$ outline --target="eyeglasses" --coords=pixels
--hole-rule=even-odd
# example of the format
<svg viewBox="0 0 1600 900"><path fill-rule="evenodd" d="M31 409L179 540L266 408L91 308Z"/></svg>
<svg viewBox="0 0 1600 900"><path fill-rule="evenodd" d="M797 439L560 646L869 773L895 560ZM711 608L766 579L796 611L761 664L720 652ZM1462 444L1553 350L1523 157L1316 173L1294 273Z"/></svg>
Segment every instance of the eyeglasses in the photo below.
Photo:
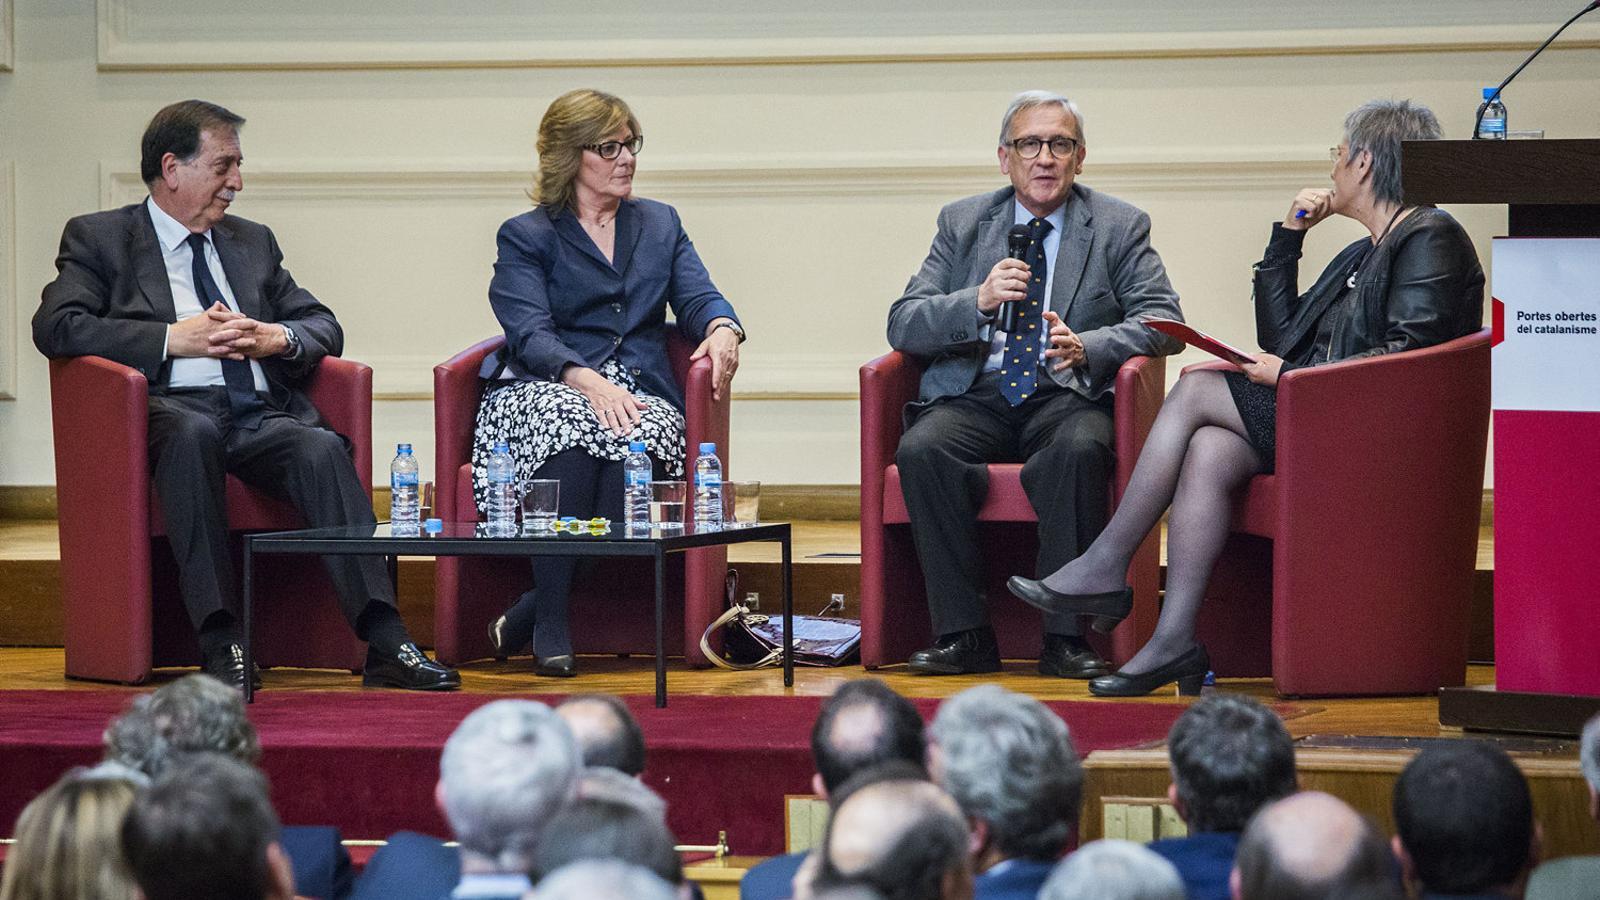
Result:
<svg viewBox="0 0 1600 900"><path fill-rule="evenodd" d="M1012 140L1007 143L1022 159L1031 160L1037 158L1044 147L1048 146L1053 158L1066 158L1075 153L1078 143L1075 139L1057 137L1047 141L1033 136Z"/></svg>
<svg viewBox="0 0 1600 900"><path fill-rule="evenodd" d="M1341 146L1334 146L1329 148L1329 157L1330 161L1337 162L1340 160L1343 154Z"/></svg>
<svg viewBox="0 0 1600 900"><path fill-rule="evenodd" d="M606 160L615 160L620 154L621 150L625 148L633 155L638 155L643 145L643 135L633 137L626 141L607 141L595 144L582 145L582 149L594 152Z"/></svg>

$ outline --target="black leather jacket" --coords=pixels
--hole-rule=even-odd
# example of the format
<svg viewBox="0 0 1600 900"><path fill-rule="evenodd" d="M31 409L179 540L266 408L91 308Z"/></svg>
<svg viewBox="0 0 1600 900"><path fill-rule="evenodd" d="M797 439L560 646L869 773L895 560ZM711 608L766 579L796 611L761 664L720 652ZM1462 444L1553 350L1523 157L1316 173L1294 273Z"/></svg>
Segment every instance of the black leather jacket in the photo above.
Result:
<svg viewBox="0 0 1600 900"><path fill-rule="evenodd" d="M1452 216L1433 207L1419 207L1399 222L1365 260L1360 259L1372 245L1366 236L1341 251L1307 292L1298 295L1298 264L1305 231L1286 229L1276 222L1263 260L1255 266L1254 300L1259 346L1285 359L1284 371L1332 361L1391 353L1438 344L1481 329L1485 276L1469 237ZM1319 320L1335 304L1356 261L1361 260L1349 319L1332 337L1327 359L1310 359Z"/></svg>

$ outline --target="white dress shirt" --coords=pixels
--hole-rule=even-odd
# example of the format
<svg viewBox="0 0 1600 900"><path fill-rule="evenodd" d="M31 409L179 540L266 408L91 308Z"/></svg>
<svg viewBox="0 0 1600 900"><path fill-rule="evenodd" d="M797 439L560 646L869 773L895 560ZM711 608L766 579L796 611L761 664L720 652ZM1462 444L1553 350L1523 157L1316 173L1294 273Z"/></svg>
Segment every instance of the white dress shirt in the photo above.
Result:
<svg viewBox="0 0 1600 900"><path fill-rule="evenodd" d="M187 242L190 230L163 210L150 198L147 204L161 249L177 320L182 321L205 312L192 276L193 253ZM170 357L169 386L177 387L225 386L220 359L209 357ZM206 263L226 305L237 312L238 306L208 229L204 234ZM256 390L266 394L269 390L264 373L258 361L250 359ZM163 352L164 359L169 359L165 346Z"/></svg>
<svg viewBox="0 0 1600 900"><path fill-rule="evenodd" d="M1048 308L1052 290L1056 258L1066 219L1066 202L1044 218L1052 226L1043 239L1043 246L1047 270L1043 296L1044 307ZM1005 344L1009 334L995 326L990 326L990 353L984 365L983 372L991 372L1000 369L1005 360ZM1042 377L1048 377L1048 363L1043 354L1050 348L1048 333L1044 326L1041 313L1040 323L1041 343L1039 350L1039 361ZM1020 203L1014 201L1014 223L1026 226L1036 217Z"/></svg>

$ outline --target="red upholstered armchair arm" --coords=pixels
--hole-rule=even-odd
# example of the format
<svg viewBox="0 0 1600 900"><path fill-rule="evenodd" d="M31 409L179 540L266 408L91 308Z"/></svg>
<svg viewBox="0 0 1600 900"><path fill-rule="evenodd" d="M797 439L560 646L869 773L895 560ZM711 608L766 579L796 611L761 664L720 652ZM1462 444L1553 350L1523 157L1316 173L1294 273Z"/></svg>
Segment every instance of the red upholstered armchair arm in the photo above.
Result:
<svg viewBox="0 0 1600 900"><path fill-rule="evenodd" d="M434 368L435 469L435 515L447 520L456 518L458 509L457 476L461 466L470 462L476 417L482 394L482 383L479 373L484 360L505 345L504 335L497 335L468 348Z"/></svg>
<svg viewBox="0 0 1600 900"><path fill-rule="evenodd" d="M142 541L149 531L149 474L147 470L148 391L146 378L136 370L101 357L87 356L50 361L51 392L59 518L63 525L63 540L71 539L66 531L81 526L89 530L84 539L92 544L96 530L119 535L137 535Z"/></svg>
<svg viewBox="0 0 1600 900"><path fill-rule="evenodd" d="M1116 377L1114 414L1116 451L1116 475L1113 501L1118 503L1164 400L1165 388L1165 357L1133 356L1120 367Z"/></svg>
<svg viewBox="0 0 1600 900"><path fill-rule="evenodd" d="M369 496L372 492L372 369L365 364L337 357L325 357L307 379L302 388L327 425L350 441L354 466Z"/></svg>
<svg viewBox="0 0 1600 900"><path fill-rule="evenodd" d="M698 445L703 442L714 442L721 460L724 479L731 480L731 456L729 444L730 416L730 391L725 391L720 399L713 399L712 360L707 356L689 363L683 378L685 413L687 463L691 465L698 452ZM692 477L692 472L686 472L686 476Z"/></svg>
<svg viewBox="0 0 1600 900"><path fill-rule="evenodd" d="M903 431L903 413L905 405L917 399L920 379L925 367L913 357L895 350L860 367L860 388L862 495L864 505L869 498L881 498L885 468L893 463L898 444Z"/></svg>

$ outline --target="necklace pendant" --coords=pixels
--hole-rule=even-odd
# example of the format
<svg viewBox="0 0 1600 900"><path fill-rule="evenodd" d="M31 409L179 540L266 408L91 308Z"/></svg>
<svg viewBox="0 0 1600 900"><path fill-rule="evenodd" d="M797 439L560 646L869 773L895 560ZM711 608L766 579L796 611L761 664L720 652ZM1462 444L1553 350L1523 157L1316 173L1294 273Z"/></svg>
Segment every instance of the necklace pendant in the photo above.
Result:
<svg viewBox="0 0 1600 900"><path fill-rule="evenodd" d="M1347 288L1355 289L1357 274L1353 273L1348 276L1346 282Z"/></svg>

